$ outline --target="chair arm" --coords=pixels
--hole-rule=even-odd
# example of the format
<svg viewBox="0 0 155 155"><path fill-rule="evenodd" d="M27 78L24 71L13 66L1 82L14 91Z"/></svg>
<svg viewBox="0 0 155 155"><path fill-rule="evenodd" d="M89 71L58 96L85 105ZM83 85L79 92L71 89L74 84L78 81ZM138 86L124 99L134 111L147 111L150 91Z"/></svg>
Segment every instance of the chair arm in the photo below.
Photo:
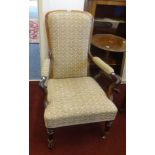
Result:
<svg viewBox="0 0 155 155"><path fill-rule="evenodd" d="M46 59L43 61L43 65L41 67L41 77L46 76L44 77L49 77L50 63L50 59Z"/></svg>
<svg viewBox="0 0 155 155"><path fill-rule="evenodd" d="M39 86L44 90L46 90L47 87L46 84L48 80L50 69L50 59L45 59L42 66L41 67L41 81L39 81Z"/></svg>
<svg viewBox="0 0 155 155"><path fill-rule="evenodd" d="M114 73L113 73L109 75L111 76L110 77L112 81L111 82L109 86L108 85L108 90L107 95L109 99L113 100L113 91L119 92L119 88L118 90L117 88L121 82L121 80L120 76L119 76Z"/></svg>
<svg viewBox="0 0 155 155"><path fill-rule="evenodd" d="M110 80L110 83L108 87L107 95L109 99L113 100L113 91L118 89L115 89L118 87L121 82L121 78L117 75L114 73L114 69L107 64L101 59L98 57L93 57L89 51L89 55L91 59L102 71L102 73L107 73L103 75L107 75L105 77Z"/></svg>
<svg viewBox="0 0 155 155"><path fill-rule="evenodd" d="M110 74L114 73L114 69L111 67L101 59L98 57L92 57L92 61L103 71L108 74Z"/></svg>
<svg viewBox="0 0 155 155"><path fill-rule="evenodd" d="M46 90L47 86L46 87L47 77L43 76L41 79L41 81L39 81L39 86L44 90Z"/></svg>

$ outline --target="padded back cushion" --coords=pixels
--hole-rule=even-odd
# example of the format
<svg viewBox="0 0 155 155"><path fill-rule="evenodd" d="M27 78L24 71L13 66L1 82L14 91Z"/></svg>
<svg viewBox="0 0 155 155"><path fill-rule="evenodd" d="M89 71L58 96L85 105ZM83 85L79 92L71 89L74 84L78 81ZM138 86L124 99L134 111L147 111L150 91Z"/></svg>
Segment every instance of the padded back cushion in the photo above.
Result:
<svg viewBox="0 0 155 155"><path fill-rule="evenodd" d="M87 76L87 71L88 55L89 45L91 34L93 17L88 13L87 12L73 11L51 11L53 12L48 12L46 15L46 27L50 53L51 51L52 61L51 59L52 78L63 78L76 77L80 77Z"/></svg>

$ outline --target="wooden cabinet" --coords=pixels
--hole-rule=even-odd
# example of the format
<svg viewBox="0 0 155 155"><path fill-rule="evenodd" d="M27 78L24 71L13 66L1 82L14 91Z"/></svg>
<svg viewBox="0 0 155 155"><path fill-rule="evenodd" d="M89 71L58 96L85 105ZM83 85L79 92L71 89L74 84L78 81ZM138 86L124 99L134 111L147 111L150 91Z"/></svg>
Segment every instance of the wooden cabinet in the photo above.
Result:
<svg viewBox="0 0 155 155"><path fill-rule="evenodd" d="M90 11L91 12L93 16L95 16L95 12L96 12L97 5L102 5L117 6L126 6L126 1L124 0L88 0L87 5L88 5L88 9L87 7L88 11Z"/></svg>
<svg viewBox="0 0 155 155"><path fill-rule="evenodd" d="M86 2L85 9L91 13L94 17L94 26L91 50L92 54L100 57L110 65L113 67L116 73L121 75L122 77L122 71L124 66L125 52L125 47L126 41L125 43L126 33L126 1L124 0L87 0ZM109 43L113 42L109 48L108 42ZM115 48L112 52L111 48ZM119 49L123 47L123 50ZM120 45L120 40L122 41ZM108 38L110 37L111 39Z"/></svg>

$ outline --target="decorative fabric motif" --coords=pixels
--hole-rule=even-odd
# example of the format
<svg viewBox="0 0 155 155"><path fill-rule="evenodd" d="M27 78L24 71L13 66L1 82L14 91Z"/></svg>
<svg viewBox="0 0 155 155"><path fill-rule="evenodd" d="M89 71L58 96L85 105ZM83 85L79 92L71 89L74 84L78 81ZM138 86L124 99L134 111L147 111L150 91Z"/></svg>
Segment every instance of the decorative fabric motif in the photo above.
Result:
<svg viewBox="0 0 155 155"><path fill-rule="evenodd" d="M52 12L48 14L46 19L49 33L49 42L51 46L52 58L52 72L53 78L59 78L78 77L87 76L87 72L88 52L90 35L91 31L92 21L92 16L89 14L84 13L80 12L60 11L55 11L57 12Z"/></svg>
<svg viewBox="0 0 155 155"><path fill-rule="evenodd" d="M49 73L50 63L50 59L46 59L43 61L43 65L41 67L41 76L44 76L49 77Z"/></svg>
<svg viewBox="0 0 155 155"><path fill-rule="evenodd" d="M32 43L39 43L39 31L38 20L36 19L30 19L29 22L29 42Z"/></svg>
<svg viewBox="0 0 155 155"><path fill-rule="evenodd" d="M47 85L47 103L44 114L45 126L48 128L53 128L72 125L114 120L117 113L117 109L113 102L109 100L105 93L102 89L93 78L87 77L87 68L89 44L90 37L92 25L92 16L88 13L79 12L75 11L55 11L47 14L46 19L48 30L48 39L50 47L52 54L51 64L52 78L54 79L49 79ZM107 68L107 72L113 71L107 67L106 64L101 63L98 59L93 60L103 69ZM48 69L49 59L44 64L43 70L43 74L47 75Z"/></svg>
<svg viewBox="0 0 155 155"><path fill-rule="evenodd" d="M114 69L102 60L101 58L97 57L93 57L92 59L95 64L102 70L108 74L110 74L114 73Z"/></svg>
<svg viewBox="0 0 155 155"><path fill-rule="evenodd" d="M47 128L54 128L58 127L71 125L88 123L92 122L96 122L114 120L117 112L117 108L116 107L107 97L105 93L102 89L93 78L89 77L83 77L79 78L75 78L57 79L50 79L48 82L47 88L48 96L47 95L48 104L45 110L44 116L45 124Z"/></svg>

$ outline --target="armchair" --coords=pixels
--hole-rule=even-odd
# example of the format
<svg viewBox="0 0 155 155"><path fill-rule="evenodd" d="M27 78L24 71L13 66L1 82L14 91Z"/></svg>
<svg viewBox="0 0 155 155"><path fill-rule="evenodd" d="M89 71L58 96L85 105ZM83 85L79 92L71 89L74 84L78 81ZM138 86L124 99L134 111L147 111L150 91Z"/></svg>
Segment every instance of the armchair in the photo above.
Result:
<svg viewBox="0 0 155 155"><path fill-rule="evenodd" d="M112 124L112 122L115 118L117 113L117 109L113 102L109 99L112 99L112 93L114 89L120 82L119 78L115 74L113 69L107 64L98 57L94 57L89 53L90 41L92 33L93 23L93 19L92 15L87 12L75 11L52 11L47 13L45 19L47 35L48 39L49 53L50 57L44 61L43 65L41 69L41 73L42 79L39 84L42 87L46 94L46 102L45 106L44 117L45 125L47 129L48 139L48 147L51 149L53 146L53 139L54 129L60 127L74 125L97 122L105 122L105 130L107 133ZM102 71L111 81L109 87L107 95L93 78L88 76L88 52L91 59ZM103 138L105 138L105 131L103 134Z"/></svg>

